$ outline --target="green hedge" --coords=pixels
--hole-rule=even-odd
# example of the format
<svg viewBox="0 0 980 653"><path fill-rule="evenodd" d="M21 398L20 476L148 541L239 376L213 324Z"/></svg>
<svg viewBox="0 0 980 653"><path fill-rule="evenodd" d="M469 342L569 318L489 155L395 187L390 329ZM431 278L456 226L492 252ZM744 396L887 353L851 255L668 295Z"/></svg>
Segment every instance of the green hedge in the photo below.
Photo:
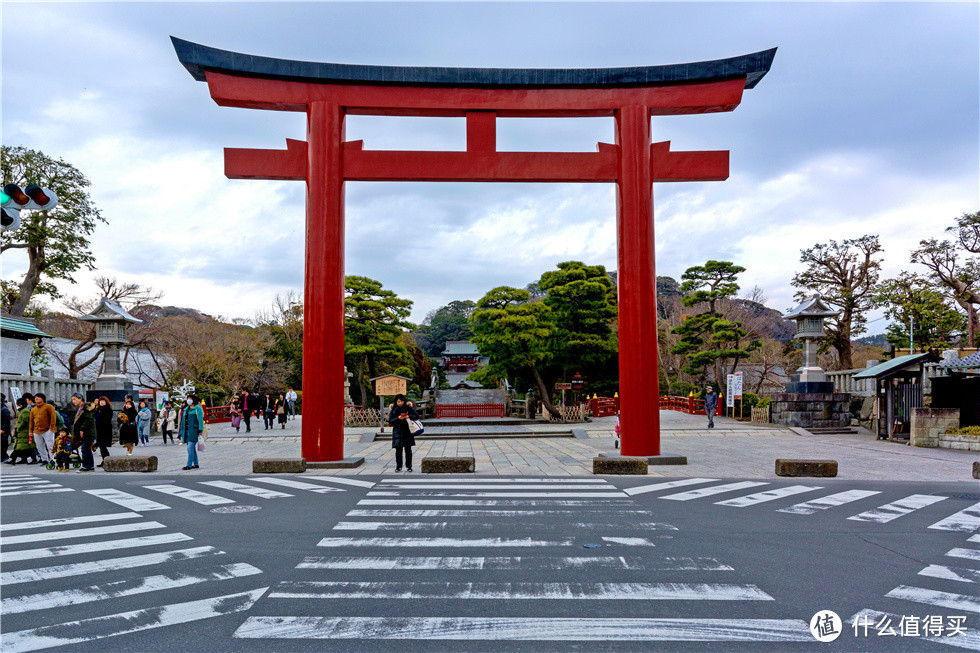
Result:
<svg viewBox="0 0 980 653"><path fill-rule="evenodd" d="M973 425L960 428L955 428L947 429L946 432L948 434L959 435L980 435L980 425Z"/></svg>

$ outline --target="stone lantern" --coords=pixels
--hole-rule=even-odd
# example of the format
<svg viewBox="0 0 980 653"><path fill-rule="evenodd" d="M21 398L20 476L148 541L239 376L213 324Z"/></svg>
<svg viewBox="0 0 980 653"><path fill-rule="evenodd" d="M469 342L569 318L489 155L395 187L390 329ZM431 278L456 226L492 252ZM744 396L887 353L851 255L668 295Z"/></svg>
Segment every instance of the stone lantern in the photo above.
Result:
<svg viewBox="0 0 980 653"><path fill-rule="evenodd" d="M822 300L821 295L817 294L805 300L795 308L784 315L784 319L795 320L797 327L794 337L804 342L804 358L802 366L797 370L797 374L787 388L787 392L833 392L832 382L828 382L826 372L819 367L817 360L818 341L826 336L824 329L824 318L836 316L838 312L829 308Z"/></svg>
<svg viewBox="0 0 980 653"><path fill-rule="evenodd" d="M104 362L102 373L88 391L88 398L91 400L103 395L113 402L121 402L127 394L133 394L133 384L122 372L120 357L120 348L128 343L127 329L130 324L139 324L143 321L132 316L118 304L104 297L98 307L88 314L79 318L80 320L94 323L96 334L95 343L102 346Z"/></svg>

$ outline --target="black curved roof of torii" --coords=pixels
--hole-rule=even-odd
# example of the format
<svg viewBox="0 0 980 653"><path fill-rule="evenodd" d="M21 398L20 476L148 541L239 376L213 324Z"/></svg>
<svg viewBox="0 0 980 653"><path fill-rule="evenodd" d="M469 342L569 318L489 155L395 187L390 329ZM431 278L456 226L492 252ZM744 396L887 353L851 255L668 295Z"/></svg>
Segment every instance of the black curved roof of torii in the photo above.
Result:
<svg viewBox="0 0 980 653"><path fill-rule="evenodd" d="M205 81L205 71L210 70L249 76L311 82L355 83L384 85L462 87L593 88L631 87L712 81L746 77L746 88L753 88L770 69L777 48L731 58L691 63L638 67L572 69L521 69L376 66L297 61L244 54L209 47L170 36L179 60L197 81Z"/></svg>

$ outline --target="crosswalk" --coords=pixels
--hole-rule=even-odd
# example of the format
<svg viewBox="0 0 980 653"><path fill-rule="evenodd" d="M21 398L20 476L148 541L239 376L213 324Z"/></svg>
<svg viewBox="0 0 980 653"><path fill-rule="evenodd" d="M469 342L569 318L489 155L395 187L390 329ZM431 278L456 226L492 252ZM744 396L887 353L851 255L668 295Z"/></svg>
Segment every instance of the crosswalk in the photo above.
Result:
<svg viewBox="0 0 980 653"><path fill-rule="evenodd" d="M148 483L138 488L131 488L124 491L116 488L104 488L83 490L83 492L134 512L144 512L170 509L177 504L195 504L206 507L235 505L246 496L251 500L256 498L265 500L282 499L296 496L297 491L319 494L346 492L353 479L330 477L313 477L317 482L304 481L277 477L249 477L248 483L219 480L193 482L189 481ZM376 484L357 480L356 483L372 487ZM267 485L293 490L289 492L271 488Z"/></svg>
<svg viewBox="0 0 980 653"><path fill-rule="evenodd" d="M893 629L913 615L926 614L926 622L916 627L916 635L930 642L968 650L980 651L980 630L972 626L980 612L980 548L964 546L951 548L944 556L943 564L929 564L920 571L915 579L891 589L884 596L888 606L900 609L897 613L866 608L853 615L849 621L856 633L870 629L873 637L882 630ZM979 506L974 506L942 522L944 530L956 525L974 513ZM967 538L966 545L980 543L980 536L975 535Z"/></svg>
<svg viewBox="0 0 980 653"><path fill-rule="evenodd" d="M711 501L715 505L730 508L771 508L774 512L802 517L838 510L847 510L850 506L881 499L882 490L850 489L827 494L825 487L818 485L783 485L730 498L714 501L718 496L770 485L770 482L758 481L724 482L711 478L688 478L625 488L622 492L629 497L650 495L654 499L685 502L702 500ZM911 494L846 516L847 521L884 524L935 506L939 510L948 496L921 494ZM974 532L980 530L980 502L927 525L929 529L941 531ZM784 505L798 495L812 495L810 500ZM680 492L673 492L679 488L687 488ZM697 489L690 486L702 485Z"/></svg>
<svg viewBox="0 0 980 653"><path fill-rule="evenodd" d="M76 491L51 480L28 474L5 474L0 477L0 497L9 497L23 495L30 495L69 492Z"/></svg>
<svg viewBox="0 0 980 653"><path fill-rule="evenodd" d="M3 524L0 528L0 545L3 551L3 566L0 577L3 594L0 600L0 612L3 616L2 648L6 651L29 651L107 638L245 611L268 589L248 580L264 572L251 564L227 560L225 552L210 546L192 545L193 538L132 511L65 517ZM233 584L237 581L251 584L249 590L229 593L216 583ZM155 605L132 610L135 605L149 602Z"/></svg>
<svg viewBox="0 0 980 653"><path fill-rule="evenodd" d="M316 555L306 556L296 567L300 580L285 580L273 586L233 635L242 640L261 640L268 650L287 647L283 640L420 640L569 642L573 641L642 642L664 641L781 643L813 641L807 622L782 613L774 598L761 587L741 581L733 567L712 557L694 556L674 542L677 527L654 519L654 513L606 480L453 479L437 480L383 479L319 540ZM624 619L617 616L624 601L641 603L649 617ZM359 612L379 599L399 616L382 618ZM701 617L675 618L676 602L681 602Z"/></svg>

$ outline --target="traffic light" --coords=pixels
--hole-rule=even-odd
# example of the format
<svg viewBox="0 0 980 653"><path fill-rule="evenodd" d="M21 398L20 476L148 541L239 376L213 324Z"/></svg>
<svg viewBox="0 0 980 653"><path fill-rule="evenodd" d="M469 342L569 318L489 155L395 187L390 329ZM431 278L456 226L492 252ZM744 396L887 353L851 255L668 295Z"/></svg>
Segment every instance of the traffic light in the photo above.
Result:
<svg viewBox="0 0 980 653"><path fill-rule="evenodd" d="M20 211L24 209L33 210L47 210L55 208L58 204L57 195L51 190L35 184L31 184L22 189L16 184L11 183L4 185L0 194L0 230L16 230L20 225Z"/></svg>

